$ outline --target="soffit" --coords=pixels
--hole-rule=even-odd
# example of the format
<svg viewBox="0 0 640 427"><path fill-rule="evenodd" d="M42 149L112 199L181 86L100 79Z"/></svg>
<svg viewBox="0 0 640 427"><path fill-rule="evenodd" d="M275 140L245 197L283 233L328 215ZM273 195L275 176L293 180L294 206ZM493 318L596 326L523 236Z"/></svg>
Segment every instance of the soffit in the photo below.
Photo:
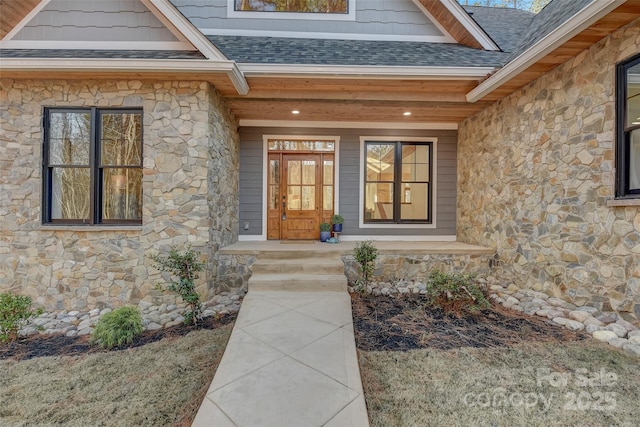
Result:
<svg viewBox="0 0 640 427"><path fill-rule="evenodd" d="M19 23L33 8L40 3L40 0L0 0L0 40Z"/></svg>

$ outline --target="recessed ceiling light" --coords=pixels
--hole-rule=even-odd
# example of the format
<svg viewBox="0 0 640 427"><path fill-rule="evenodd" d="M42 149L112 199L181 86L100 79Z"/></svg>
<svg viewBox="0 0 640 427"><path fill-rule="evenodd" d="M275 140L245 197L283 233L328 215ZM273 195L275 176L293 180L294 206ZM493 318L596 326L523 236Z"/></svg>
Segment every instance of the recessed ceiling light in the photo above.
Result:
<svg viewBox="0 0 640 427"><path fill-rule="evenodd" d="M410 116L412 113L409 111L407 111L402 114L405 116Z"/></svg>
<svg viewBox="0 0 640 427"><path fill-rule="evenodd" d="M301 112L298 110L292 110L291 113L295 115L299 114Z"/></svg>

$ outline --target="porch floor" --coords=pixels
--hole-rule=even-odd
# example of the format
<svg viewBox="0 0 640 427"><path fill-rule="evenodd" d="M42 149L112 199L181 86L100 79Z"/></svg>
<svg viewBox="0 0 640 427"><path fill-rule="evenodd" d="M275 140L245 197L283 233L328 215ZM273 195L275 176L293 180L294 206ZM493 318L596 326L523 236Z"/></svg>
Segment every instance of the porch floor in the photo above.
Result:
<svg viewBox="0 0 640 427"><path fill-rule="evenodd" d="M341 241L337 244L323 243L319 241L299 243L295 242L288 242L284 244L279 240L270 240L266 241L247 241L237 242L220 249L219 254L236 255L258 255L263 252L338 252L343 255L351 254L357 242L353 241ZM474 245L456 241L380 241L372 242L381 254L413 255L442 254L464 254L469 255L492 254L496 251L492 248Z"/></svg>

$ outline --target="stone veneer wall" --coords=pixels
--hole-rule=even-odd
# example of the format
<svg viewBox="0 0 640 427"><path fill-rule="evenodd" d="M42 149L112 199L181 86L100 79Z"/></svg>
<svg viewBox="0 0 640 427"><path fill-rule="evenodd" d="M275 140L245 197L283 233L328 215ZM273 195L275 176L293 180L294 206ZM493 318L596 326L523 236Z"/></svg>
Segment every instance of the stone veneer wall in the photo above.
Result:
<svg viewBox="0 0 640 427"><path fill-rule="evenodd" d="M204 297L214 289L218 247L236 240L238 225L238 139L236 122L216 91L207 82L77 81L0 79L0 232L0 291L8 290L31 296L37 304L49 310L77 310L110 307L143 300L154 303L173 302L176 298L153 289L161 279L160 273L152 267L149 255L172 245L190 244L207 258L208 271L198 286ZM51 227L41 225L42 113L45 106L143 107L144 135L143 222L141 227Z"/></svg>
<svg viewBox="0 0 640 427"><path fill-rule="evenodd" d="M640 207L608 207L606 201L614 198L615 122L615 64L640 52L640 21L635 21L527 86L463 122L459 128L458 169L458 215L457 238L462 241L496 248L505 268L511 265L517 285L564 299L579 306L590 305L602 310L616 310L629 320L640 320Z"/></svg>

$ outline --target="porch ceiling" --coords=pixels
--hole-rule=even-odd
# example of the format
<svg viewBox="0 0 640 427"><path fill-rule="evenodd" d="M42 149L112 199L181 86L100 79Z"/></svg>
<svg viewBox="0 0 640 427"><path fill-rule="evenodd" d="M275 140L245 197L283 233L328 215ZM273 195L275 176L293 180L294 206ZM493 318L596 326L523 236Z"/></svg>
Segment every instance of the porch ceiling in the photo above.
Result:
<svg viewBox="0 0 640 427"><path fill-rule="evenodd" d="M247 79L250 89L248 95L240 96L232 91L221 91L231 109L240 120L326 121L330 122L353 121L369 122L373 121L418 123L423 122L448 122L457 123L474 114L487 106L489 102L469 103L464 96L478 84L476 80L379 79L287 77L250 77ZM293 115L291 110L298 110L301 114ZM411 111L410 117L402 114L407 111Z"/></svg>

